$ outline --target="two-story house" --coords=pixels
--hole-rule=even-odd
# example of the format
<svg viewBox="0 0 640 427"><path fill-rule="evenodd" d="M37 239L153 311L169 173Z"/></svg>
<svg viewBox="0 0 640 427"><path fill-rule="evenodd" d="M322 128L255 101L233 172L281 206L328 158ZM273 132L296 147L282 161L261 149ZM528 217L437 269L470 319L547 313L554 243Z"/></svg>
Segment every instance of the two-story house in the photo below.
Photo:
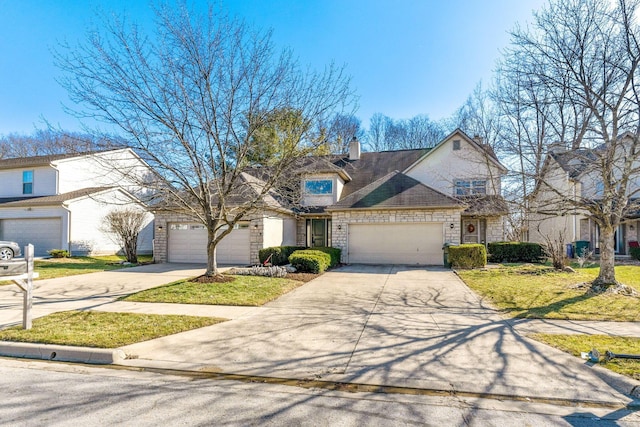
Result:
<svg viewBox="0 0 640 427"><path fill-rule="evenodd" d="M104 230L103 221L106 214L113 209L134 206L140 209L145 209L133 195L137 182L131 178L149 172L146 165L131 149L119 149L97 152L0 159L0 240L17 241L22 248L29 243L34 244L36 256L45 256L50 249L67 249L74 255L101 254L113 254L121 249L114 241L113 237ZM149 213L146 227L140 235L138 248L141 254L152 252L153 228L153 215Z"/></svg>
<svg viewBox="0 0 640 427"><path fill-rule="evenodd" d="M555 145L549 149L530 207L531 211L529 229L529 237L532 242L545 243L546 239L556 240L562 237L565 244L580 241L588 242L589 250L598 255L600 248L600 227L587 211L580 206L588 203L600 203L604 190L602 171L599 166L599 159L604 147L584 148L569 151L562 147ZM640 161L636 160L627 191L629 199L626 208L628 215L623 219L614 236L614 249L616 255L627 255L630 242L640 242L640 207L637 196L640 192L640 176L637 172L640 168ZM619 152L615 163L622 166L631 155L633 136L625 133L621 135L616 145ZM620 179L621 167L613 167L613 180Z"/></svg>
<svg viewBox="0 0 640 427"><path fill-rule="evenodd" d="M300 181L301 199L293 206L277 206L271 202L270 208L249 217L227 236L218 247L218 263L257 263L259 249L270 246L293 245L312 247L331 246L342 249L342 263L374 263L432 265L443 264L443 243L483 243L502 240L504 236L503 216L508 212L501 196L501 177L506 171L491 149L457 130L431 149L421 149L380 152L361 152L359 141L352 141L349 154L305 158ZM175 213L158 211L156 217L155 259L160 262L206 262L206 231L203 226Z"/></svg>

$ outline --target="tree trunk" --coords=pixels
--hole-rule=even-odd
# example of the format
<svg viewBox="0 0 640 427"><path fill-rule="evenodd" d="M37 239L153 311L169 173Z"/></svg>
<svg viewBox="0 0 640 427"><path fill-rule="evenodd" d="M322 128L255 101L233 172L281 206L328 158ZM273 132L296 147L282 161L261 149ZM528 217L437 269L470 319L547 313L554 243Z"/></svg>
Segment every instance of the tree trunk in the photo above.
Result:
<svg viewBox="0 0 640 427"><path fill-rule="evenodd" d="M205 274L208 276L216 276L218 273L217 262L216 258L217 246L213 243L215 239L215 232L209 229L208 233L207 256L207 270Z"/></svg>
<svg viewBox="0 0 640 427"><path fill-rule="evenodd" d="M618 284L615 277L615 253L614 242L615 228L612 226L605 226L600 228L600 268L599 275L593 283L594 285L605 286L616 285Z"/></svg>

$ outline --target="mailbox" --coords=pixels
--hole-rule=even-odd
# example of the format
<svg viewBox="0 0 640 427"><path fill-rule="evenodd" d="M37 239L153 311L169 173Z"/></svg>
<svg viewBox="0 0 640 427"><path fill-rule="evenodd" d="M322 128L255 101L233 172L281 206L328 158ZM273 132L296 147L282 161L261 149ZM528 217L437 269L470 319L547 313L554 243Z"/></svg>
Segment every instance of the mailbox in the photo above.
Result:
<svg viewBox="0 0 640 427"><path fill-rule="evenodd" d="M16 276L28 273L27 272L27 261L10 261L8 262L0 262L0 276Z"/></svg>

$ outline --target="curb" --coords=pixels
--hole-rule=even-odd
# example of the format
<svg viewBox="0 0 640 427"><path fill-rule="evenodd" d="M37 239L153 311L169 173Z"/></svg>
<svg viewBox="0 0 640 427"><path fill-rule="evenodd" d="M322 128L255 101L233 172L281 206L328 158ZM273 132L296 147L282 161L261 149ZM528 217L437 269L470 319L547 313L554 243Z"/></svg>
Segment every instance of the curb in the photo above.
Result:
<svg viewBox="0 0 640 427"><path fill-rule="evenodd" d="M24 343L0 341L0 356L45 360L69 362L76 362L90 364L112 364L122 362L126 357L125 353L119 349L103 349L87 347L77 347L57 345Z"/></svg>

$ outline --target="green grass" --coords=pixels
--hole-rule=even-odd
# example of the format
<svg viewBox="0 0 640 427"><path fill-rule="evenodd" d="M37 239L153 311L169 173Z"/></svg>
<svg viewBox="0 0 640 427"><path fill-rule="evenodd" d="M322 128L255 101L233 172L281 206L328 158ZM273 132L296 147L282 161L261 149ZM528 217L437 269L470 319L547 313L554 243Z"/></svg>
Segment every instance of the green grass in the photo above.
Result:
<svg viewBox="0 0 640 427"><path fill-rule="evenodd" d="M76 257L66 258L54 258L43 260L36 260L34 264L34 269L40 275L39 279L45 279L97 272L114 270L128 267L117 263L126 259L122 256L112 255L110 256ZM152 255L138 256L139 262L148 262L152 260Z"/></svg>
<svg viewBox="0 0 640 427"><path fill-rule="evenodd" d="M603 359L606 350L621 354L640 354L640 338L620 337L616 337L601 335L566 335L544 334L533 334L531 337L580 358L581 352L588 352L594 348L600 352ZM608 362L602 360L599 365L618 373L640 380L640 360L613 359Z"/></svg>
<svg viewBox="0 0 640 427"><path fill-rule="evenodd" d="M225 320L217 318L188 316L98 312L90 311L68 311L56 313L34 320L32 329L24 330L19 327L14 327L0 331L0 340L11 341L105 348L115 348L218 323Z"/></svg>
<svg viewBox="0 0 640 427"><path fill-rule="evenodd" d="M508 265L482 270L473 270L459 271L460 276L470 288L489 300L500 310L511 317L586 320L629 321L640 321L640 300L630 297L615 295L595 295L588 293L586 288L576 289L571 287L577 284L591 281L597 277L598 268L577 269L577 273L556 272L546 266L530 265ZM617 280L640 291L640 266L617 266L616 271Z"/></svg>
<svg viewBox="0 0 640 427"><path fill-rule="evenodd" d="M221 283L199 283L191 282L187 279L136 293L123 298L124 301L174 303L222 305L245 306L260 306L304 284L305 283L288 279L251 276L230 276L235 278L233 282Z"/></svg>

